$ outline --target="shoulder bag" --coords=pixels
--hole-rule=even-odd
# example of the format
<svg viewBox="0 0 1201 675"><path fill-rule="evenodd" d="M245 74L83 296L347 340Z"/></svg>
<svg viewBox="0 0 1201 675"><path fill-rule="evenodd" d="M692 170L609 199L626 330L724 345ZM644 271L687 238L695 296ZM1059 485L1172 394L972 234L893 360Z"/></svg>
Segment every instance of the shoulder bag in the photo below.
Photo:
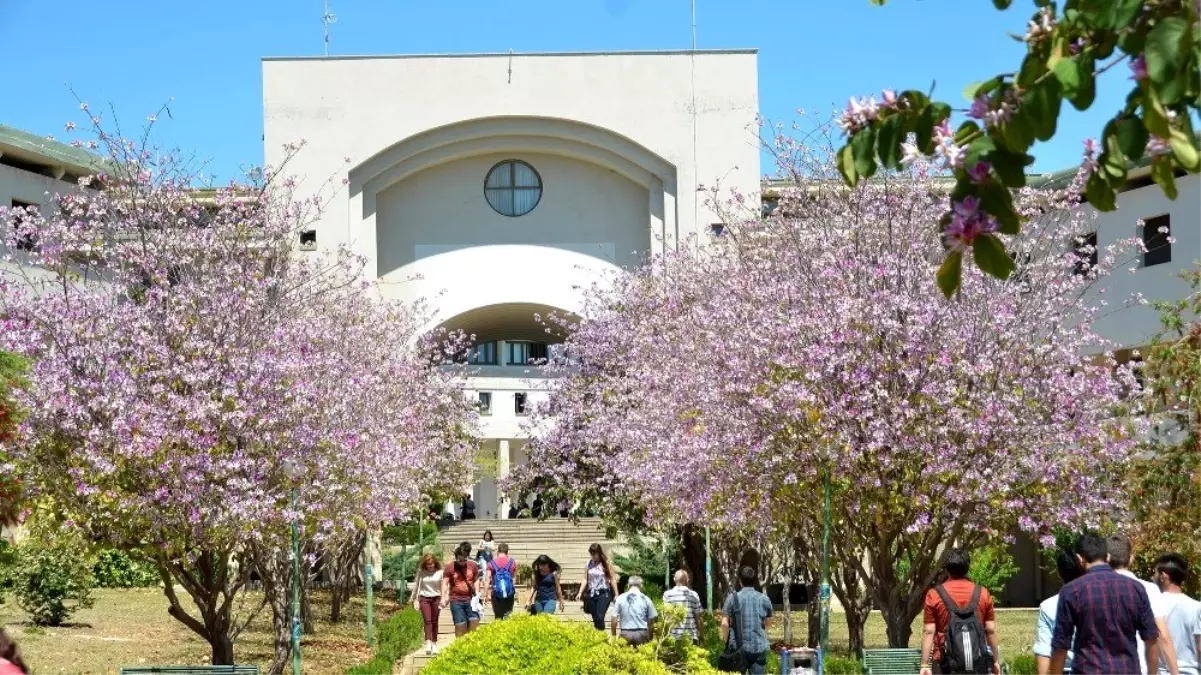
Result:
<svg viewBox="0 0 1201 675"><path fill-rule="evenodd" d="M720 670L729 672L742 673L746 671L746 654L743 647L742 631L741 629L742 617L739 594L735 592L733 599L731 626L734 634L734 641L732 646L728 641L723 651L718 657L718 666Z"/></svg>

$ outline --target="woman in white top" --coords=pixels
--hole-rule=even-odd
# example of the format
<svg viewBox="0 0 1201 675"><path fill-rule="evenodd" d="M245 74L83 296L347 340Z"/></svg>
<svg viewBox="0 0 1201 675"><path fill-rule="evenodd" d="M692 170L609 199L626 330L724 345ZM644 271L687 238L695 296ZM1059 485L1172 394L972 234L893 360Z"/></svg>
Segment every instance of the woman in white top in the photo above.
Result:
<svg viewBox="0 0 1201 675"><path fill-rule="evenodd" d="M496 543L490 530L485 530L483 534L483 538L478 542L476 559L483 559L483 563L481 564L481 568L485 567L487 562L491 562L495 554Z"/></svg>
<svg viewBox="0 0 1201 675"><path fill-rule="evenodd" d="M438 635L438 623L441 606L441 587L443 576L443 570L437 558L431 554L425 554L421 559L416 573L413 606L422 613L425 631L425 648L427 655L436 652L436 643Z"/></svg>

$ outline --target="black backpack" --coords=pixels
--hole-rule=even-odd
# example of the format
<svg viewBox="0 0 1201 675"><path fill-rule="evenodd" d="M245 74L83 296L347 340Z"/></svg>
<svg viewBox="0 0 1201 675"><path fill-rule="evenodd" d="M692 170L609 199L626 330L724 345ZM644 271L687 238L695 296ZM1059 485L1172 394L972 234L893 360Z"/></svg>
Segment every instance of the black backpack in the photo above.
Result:
<svg viewBox="0 0 1201 675"><path fill-rule="evenodd" d="M936 590L949 615L949 621L943 645L941 664L943 673L986 675L992 672L993 656L986 646L984 627L977 612L982 586L975 585L967 607L960 607L952 601L944 586L938 585Z"/></svg>

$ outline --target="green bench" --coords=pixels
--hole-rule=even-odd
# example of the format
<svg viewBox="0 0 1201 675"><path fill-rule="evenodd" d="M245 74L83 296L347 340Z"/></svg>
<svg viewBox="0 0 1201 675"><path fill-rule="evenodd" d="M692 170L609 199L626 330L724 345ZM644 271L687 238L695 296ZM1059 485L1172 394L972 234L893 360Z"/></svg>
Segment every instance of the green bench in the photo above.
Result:
<svg viewBox="0 0 1201 675"><path fill-rule="evenodd" d="M862 654L863 666L866 675L919 675L921 662L921 653L919 648L893 648L891 649L865 649Z"/></svg>
<svg viewBox="0 0 1201 675"><path fill-rule="evenodd" d="M894 649L865 649L862 654L863 667L865 675L919 675L921 663L920 649L912 648L896 648ZM1009 663L1002 663L1002 675L1010 675Z"/></svg>
<svg viewBox="0 0 1201 675"><path fill-rule="evenodd" d="M164 674L168 673L172 675L258 675L258 665L129 665L129 667L121 668L121 675L145 675Z"/></svg>

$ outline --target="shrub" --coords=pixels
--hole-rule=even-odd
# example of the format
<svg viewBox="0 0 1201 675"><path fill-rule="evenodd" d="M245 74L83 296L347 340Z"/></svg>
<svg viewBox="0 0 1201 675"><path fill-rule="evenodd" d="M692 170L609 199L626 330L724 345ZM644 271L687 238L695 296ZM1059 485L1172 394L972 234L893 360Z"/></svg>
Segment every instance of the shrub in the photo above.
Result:
<svg viewBox="0 0 1201 675"><path fill-rule="evenodd" d="M105 549L98 552L93 569L96 587L105 588L128 588L157 586L161 581L161 577L155 566L138 553L129 553L116 549Z"/></svg>
<svg viewBox="0 0 1201 675"><path fill-rule="evenodd" d="M1005 661L1009 667L1009 672L1013 675L1035 675L1037 672L1037 666L1034 654L1020 654Z"/></svg>
<svg viewBox="0 0 1201 675"><path fill-rule="evenodd" d="M93 584L92 562L88 557L85 543L74 531L62 529L57 530L45 529L21 543L16 549L16 560L12 572L12 589L19 605L28 613L36 625L59 626L78 609L92 606L91 588Z"/></svg>
<svg viewBox="0 0 1201 675"><path fill-rule="evenodd" d="M418 522L411 522L398 525L387 525L382 528L381 535L382 543L386 545L405 546L416 546L419 542L419 533L423 532L424 536L421 540L427 548L436 544L439 530L435 522L425 521L423 530Z"/></svg>
<svg viewBox="0 0 1201 675"><path fill-rule="evenodd" d="M395 662L419 647L424 640L424 626L421 614L410 606L391 615L387 621L376 625L376 651L370 661L347 669L347 675L391 675Z"/></svg>
<svg viewBox="0 0 1201 675"><path fill-rule="evenodd" d="M861 675L863 671L861 662L857 658L849 657L827 656L823 665L823 673L826 675Z"/></svg>
<svg viewBox="0 0 1201 675"><path fill-rule="evenodd" d="M1006 583L1019 569L1010 553L1004 544L999 543L981 547L971 551L971 563L968 576L972 581L986 588L995 597L1001 597Z"/></svg>
<svg viewBox="0 0 1201 675"><path fill-rule="evenodd" d="M527 586L532 585L534 577L534 572L532 566L527 564L519 564L516 571L515 580L516 584L520 586Z"/></svg>

